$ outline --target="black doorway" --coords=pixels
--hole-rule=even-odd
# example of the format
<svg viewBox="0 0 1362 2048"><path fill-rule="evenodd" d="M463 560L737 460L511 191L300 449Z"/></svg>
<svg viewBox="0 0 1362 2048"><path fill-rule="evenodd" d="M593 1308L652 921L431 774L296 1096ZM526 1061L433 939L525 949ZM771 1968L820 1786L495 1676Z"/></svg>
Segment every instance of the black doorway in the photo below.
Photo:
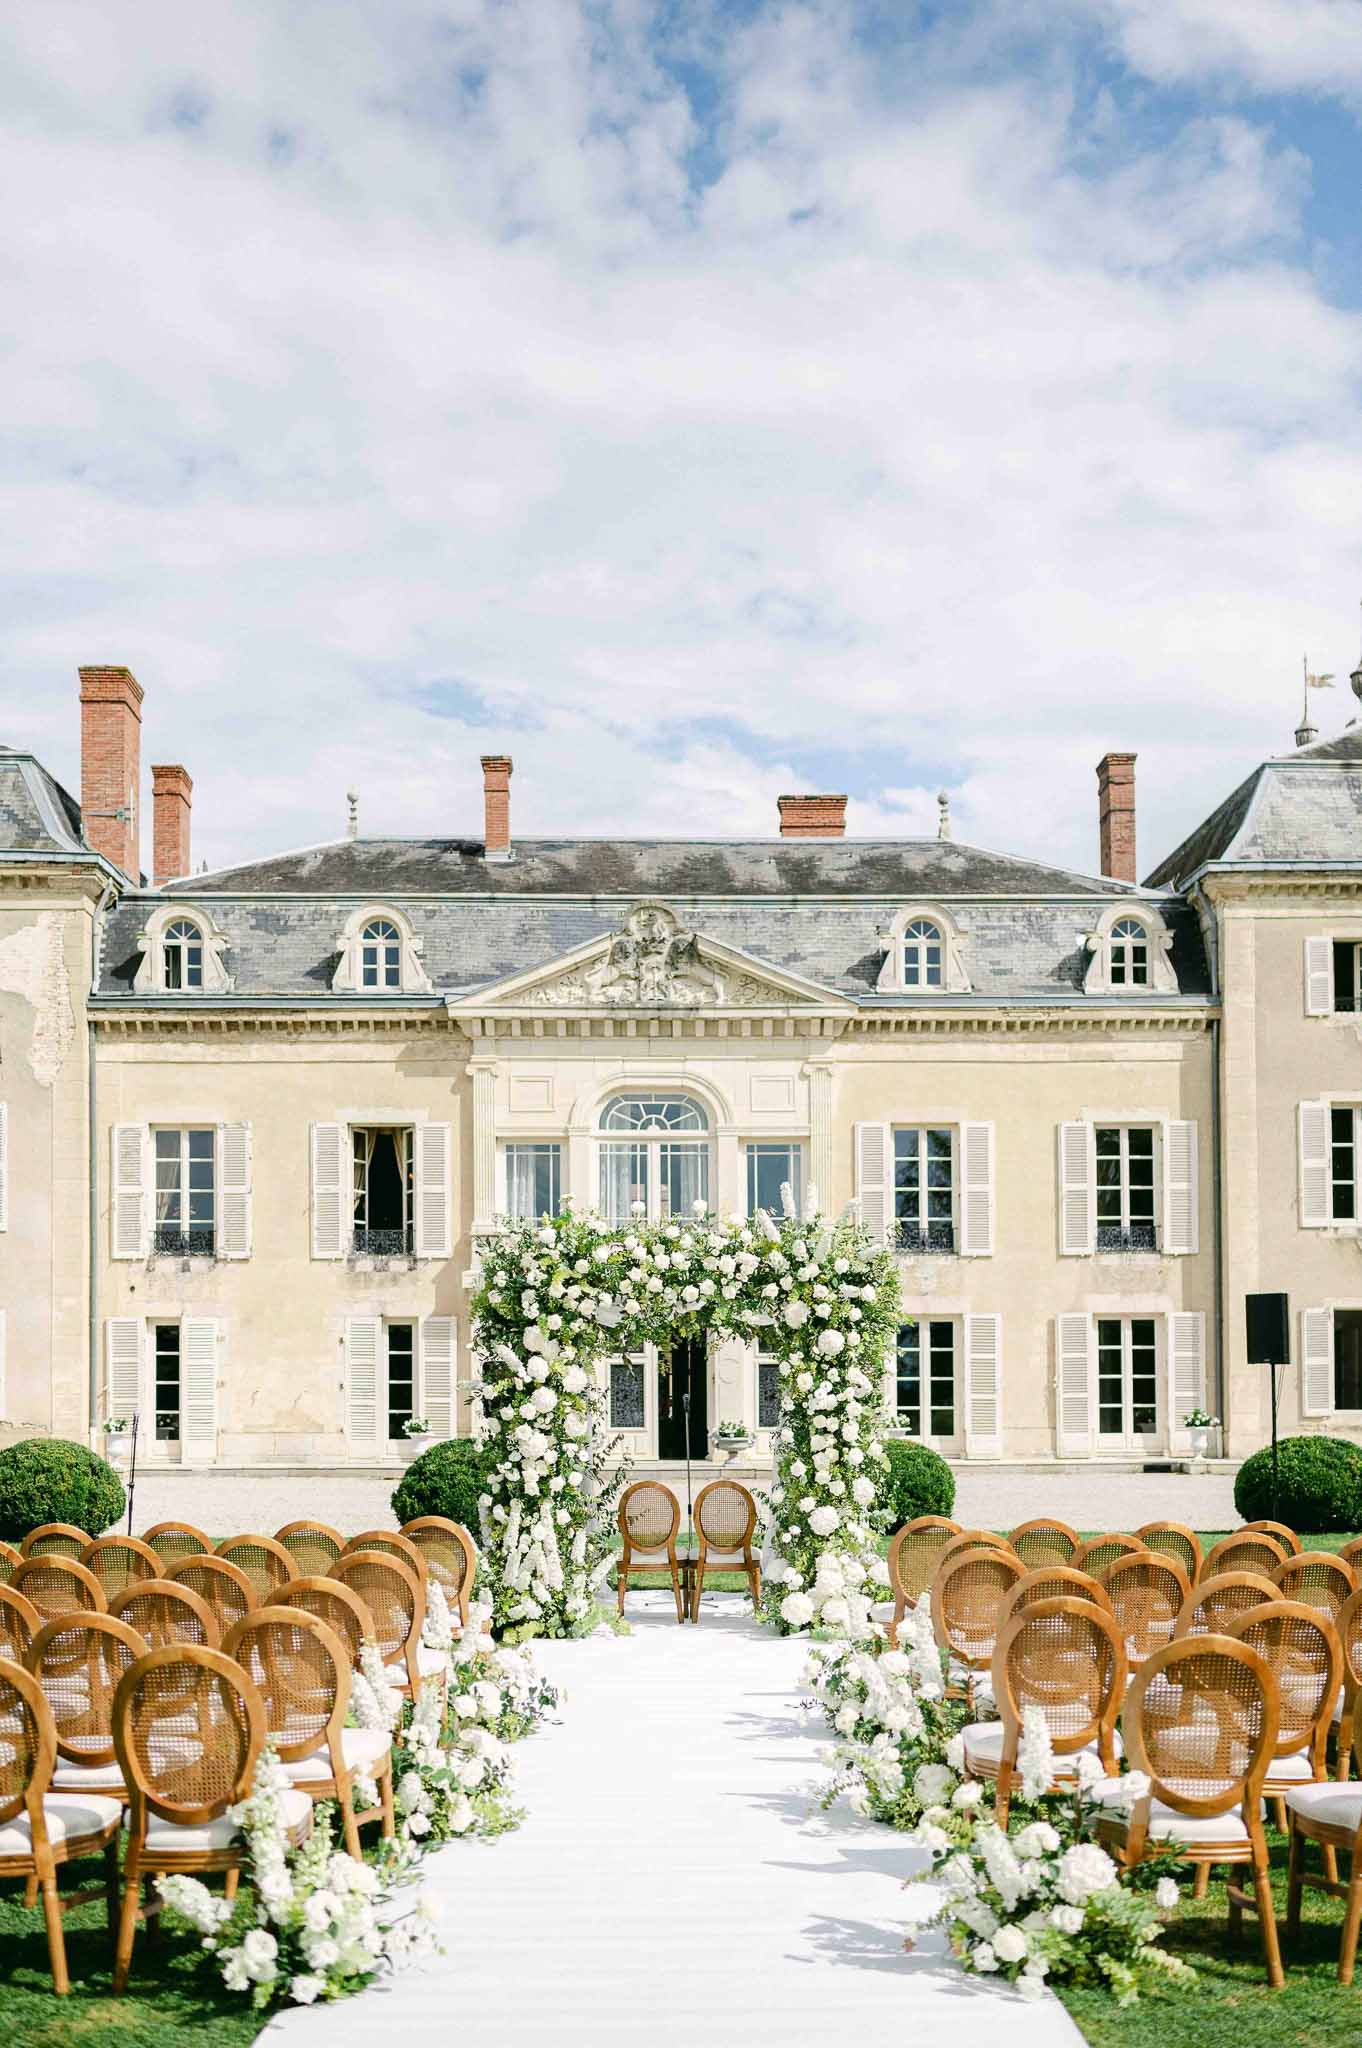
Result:
<svg viewBox="0 0 1362 2048"><path fill-rule="evenodd" d="M658 1414L658 1459L680 1462L686 1458L686 1420L685 1395L689 1391L690 1457L697 1461L708 1457L707 1346L701 1337L676 1342L659 1363Z"/></svg>

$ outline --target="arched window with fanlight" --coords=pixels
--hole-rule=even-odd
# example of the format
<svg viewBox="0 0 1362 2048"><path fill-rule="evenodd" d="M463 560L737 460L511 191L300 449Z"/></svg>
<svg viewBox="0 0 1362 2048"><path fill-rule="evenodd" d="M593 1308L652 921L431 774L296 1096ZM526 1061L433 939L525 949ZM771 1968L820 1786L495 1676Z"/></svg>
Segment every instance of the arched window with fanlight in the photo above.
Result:
<svg viewBox="0 0 1362 2048"><path fill-rule="evenodd" d="M916 916L904 928L902 947L904 987L910 989L942 989L944 985L944 945L942 930L932 919Z"/></svg>
<svg viewBox="0 0 1362 2048"><path fill-rule="evenodd" d="M364 926L361 936L360 963L360 986L364 989L400 989L402 985L401 936L396 926L386 918L371 918Z"/></svg>
<svg viewBox="0 0 1362 2048"><path fill-rule="evenodd" d="M711 1167L710 1121L703 1106L690 1095L658 1091L615 1095L604 1104L599 1120L599 1207L605 1219L619 1225L638 1214L654 1221L695 1213L697 1203L709 1204Z"/></svg>
<svg viewBox="0 0 1362 2048"><path fill-rule="evenodd" d="M1127 916L1117 919L1111 927L1109 939L1110 962L1109 978L1111 987L1147 987L1149 983L1149 937L1147 929L1140 920Z"/></svg>
<svg viewBox="0 0 1362 2048"><path fill-rule="evenodd" d="M165 989L173 991L202 990L204 977L204 948L202 932L197 924L186 918L176 918L165 930L162 942L163 980Z"/></svg>

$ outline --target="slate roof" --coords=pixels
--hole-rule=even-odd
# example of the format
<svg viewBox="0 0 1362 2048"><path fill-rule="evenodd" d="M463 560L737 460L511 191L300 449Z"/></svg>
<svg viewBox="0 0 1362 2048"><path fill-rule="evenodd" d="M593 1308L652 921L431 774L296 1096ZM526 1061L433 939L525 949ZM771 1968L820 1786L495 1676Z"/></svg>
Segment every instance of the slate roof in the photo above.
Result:
<svg viewBox="0 0 1362 2048"><path fill-rule="evenodd" d="M1211 862L1362 862L1362 730L1350 730L1338 737L1264 762L1147 878L1149 888L1181 888L1203 866Z"/></svg>
<svg viewBox="0 0 1362 2048"><path fill-rule="evenodd" d="M0 853L70 853L84 851L79 805L32 754L0 746Z"/></svg>

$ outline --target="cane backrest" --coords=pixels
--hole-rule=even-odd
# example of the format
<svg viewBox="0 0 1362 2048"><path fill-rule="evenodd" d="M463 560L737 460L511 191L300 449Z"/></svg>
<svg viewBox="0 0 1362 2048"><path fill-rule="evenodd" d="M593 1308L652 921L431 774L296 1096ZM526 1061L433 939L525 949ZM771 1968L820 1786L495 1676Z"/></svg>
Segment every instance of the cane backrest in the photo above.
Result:
<svg viewBox="0 0 1362 2048"><path fill-rule="evenodd" d="M937 1558L936 1571L937 1576L963 1554L981 1549L993 1550L1009 1556L1014 1555L1007 1539L993 1532L980 1530L963 1530L942 1546Z"/></svg>
<svg viewBox="0 0 1362 2048"><path fill-rule="evenodd" d="M1250 1801L1254 1811L1276 1742L1277 1714L1274 1679L1262 1657L1248 1645L1221 1634L1176 1639L1149 1658L1133 1680L1122 1715L1122 1730L1129 1767L1149 1775L1151 1796L1182 1813L1210 1816Z"/></svg>
<svg viewBox="0 0 1362 2048"><path fill-rule="evenodd" d="M888 1552L888 1565L891 1584L897 1598L902 1600L905 1608L915 1605L917 1600L930 1586L945 1546L961 1533L960 1525L946 1517L924 1516L910 1520L896 1531L891 1539Z"/></svg>
<svg viewBox="0 0 1362 2048"><path fill-rule="evenodd" d="M222 1631L210 1605L187 1584L158 1578L131 1586L110 1601L110 1613L136 1630L150 1649L179 1646L220 1647Z"/></svg>
<svg viewBox="0 0 1362 2048"><path fill-rule="evenodd" d="M259 1603L264 1603L295 1574L294 1562L289 1552L271 1536L255 1533L246 1533L224 1539L215 1546L214 1554L241 1569L250 1581Z"/></svg>
<svg viewBox="0 0 1362 2048"><path fill-rule="evenodd" d="M275 1539L288 1553L292 1562L292 1575L305 1577L324 1574L339 1557L345 1547L345 1539L341 1533L328 1525L312 1520L299 1520L288 1523L275 1532Z"/></svg>
<svg viewBox="0 0 1362 2048"><path fill-rule="evenodd" d="M457 1601L462 1618L466 1623L469 1601L476 1581L477 1551L469 1531L462 1525L448 1518L433 1515L416 1518L404 1524L401 1533L416 1546L425 1561L429 1576L441 1586L449 1602Z"/></svg>
<svg viewBox="0 0 1362 2048"><path fill-rule="evenodd" d="M1051 1565L1026 1571L1007 1594L1003 1605L1003 1619L1009 1619L1022 1608L1043 1600L1059 1598L1076 1598L1088 1602L1110 1615L1111 1603L1106 1591L1095 1579L1071 1566Z"/></svg>
<svg viewBox="0 0 1362 2048"><path fill-rule="evenodd" d="M722 1556L734 1553L749 1555L757 1520L756 1503L750 1491L736 1481L721 1479L708 1483L696 1497L694 1507L695 1528L704 1546Z"/></svg>
<svg viewBox="0 0 1362 2048"><path fill-rule="evenodd" d="M639 1481L627 1486L619 1501L617 1519L621 1535L629 1549L638 1551L665 1550L674 1541L680 1521L680 1502L668 1487L653 1481Z"/></svg>
<svg viewBox="0 0 1362 2048"><path fill-rule="evenodd" d="M992 1660L993 1690L1004 1728L1004 1752L1012 1751L1028 1707L1042 1711L1054 1752L1067 1755L1095 1743L1108 1768L1114 1769L1113 1731L1126 1686L1127 1662L1118 1627L1111 1617L1088 1600L1063 1596L1035 1603L1013 1613L1001 1626Z"/></svg>
<svg viewBox="0 0 1362 2048"><path fill-rule="evenodd" d="M129 1536L111 1535L99 1538L87 1546L80 1560L95 1576L109 1602L129 1586L159 1577L162 1565L156 1553L140 1539Z"/></svg>
<svg viewBox="0 0 1362 2048"><path fill-rule="evenodd" d="M1282 1597L1271 1579L1260 1574L1238 1571L1201 1579L1191 1592L1185 1603L1174 1632L1175 1640L1192 1635L1223 1632L1230 1623L1259 1605Z"/></svg>
<svg viewBox="0 0 1362 2048"><path fill-rule="evenodd" d="M31 1645L25 1665L37 1679L52 1711L59 1755L85 1768L106 1765L114 1759L112 1728L113 1700L122 1677L147 1650L147 1644L131 1626L106 1614L62 1616L40 1628Z"/></svg>
<svg viewBox="0 0 1362 2048"><path fill-rule="evenodd" d="M328 1576L355 1592L368 1610L373 1626L373 1635L386 1665L403 1661L409 1646L419 1639L424 1616L424 1602L417 1576L397 1556L389 1552L365 1551L342 1556Z"/></svg>
<svg viewBox="0 0 1362 2048"><path fill-rule="evenodd" d="M276 1597L273 1605L295 1607L320 1619L346 1645L352 1665L357 1663L364 1643L376 1640L373 1620L365 1603L353 1588L330 1576L319 1575L291 1580Z"/></svg>
<svg viewBox="0 0 1362 2048"><path fill-rule="evenodd" d="M103 1591L92 1573L77 1562L64 1556L44 1555L26 1558L10 1582L13 1590L22 1593L45 1621L73 1612L106 1612L107 1604Z"/></svg>
<svg viewBox="0 0 1362 2048"><path fill-rule="evenodd" d="M1080 1536L1070 1526L1052 1518L1040 1518L1027 1521L1010 1531L1008 1539L1013 1550L1028 1572L1049 1565L1070 1566L1080 1544Z"/></svg>
<svg viewBox="0 0 1362 2048"><path fill-rule="evenodd" d="M30 1642L43 1624L42 1618L29 1600L8 1585L0 1585L0 1661L23 1664Z"/></svg>
<svg viewBox="0 0 1362 2048"><path fill-rule="evenodd" d="M20 1546L22 1556L26 1559L37 1557L59 1557L78 1561L92 1539L88 1533L72 1525L56 1523L37 1526L23 1538Z"/></svg>
<svg viewBox="0 0 1362 2048"><path fill-rule="evenodd" d="M15 1571L23 1561L22 1552L9 1543L0 1541L0 1586L9 1584Z"/></svg>
<svg viewBox="0 0 1362 2048"><path fill-rule="evenodd" d="M1343 1670L1341 1643L1331 1620L1319 1610L1296 1602L1276 1601L1260 1606L1227 1627L1225 1634L1254 1648L1272 1671L1278 1694L1278 1727L1274 1755L1279 1758L1307 1752L1315 1777L1324 1776L1325 1751Z"/></svg>
<svg viewBox="0 0 1362 2048"><path fill-rule="evenodd" d="M134 1827L138 1825L140 1808L187 1827L216 1818L248 1795L265 1734L265 1712L255 1686L236 1662L215 1649L188 1646L155 1650L135 1662L121 1680L114 1699L113 1731L116 1760L133 1798Z"/></svg>
<svg viewBox="0 0 1362 2048"><path fill-rule="evenodd" d="M412 1540L399 1532L382 1530L368 1530L348 1540L342 1551L342 1557L365 1551L385 1553L395 1557L416 1575L424 1596L426 1591L428 1566L420 1549Z"/></svg>
<svg viewBox="0 0 1362 2048"><path fill-rule="evenodd" d="M41 1825L42 1798L49 1785L56 1757L56 1734L52 1714L36 1679L22 1666L0 1663L0 1826L26 1812Z"/></svg>
<svg viewBox="0 0 1362 2048"><path fill-rule="evenodd" d="M283 1763L299 1760L324 1746L338 1751L351 1691L350 1661L345 1643L318 1617L295 1606L268 1606L255 1611L229 1633L222 1648L242 1666L257 1688L265 1709L268 1736Z"/></svg>
<svg viewBox="0 0 1362 2048"><path fill-rule="evenodd" d="M1356 1576L1362 1566L1362 1536L1358 1536L1341 1546L1337 1553L1339 1558Z"/></svg>
<svg viewBox="0 0 1362 2048"><path fill-rule="evenodd" d="M1302 1545L1299 1536L1289 1526L1273 1520L1256 1520L1244 1524L1230 1534L1241 1535L1250 1532L1262 1532L1271 1536L1282 1545L1288 1556L1302 1554Z"/></svg>
<svg viewBox="0 0 1362 2048"><path fill-rule="evenodd" d="M1171 1641L1191 1589L1186 1572L1172 1557L1147 1553L1119 1558L1104 1570L1101 1582L1110 1599L1113 1617L1124 1642L1126 1658L1134 1670L1155 1651Z"/></svg>
<svg viewBox="0 0 1362 2048"><path fill-rule="evenodd" d="M191 1525L176 1521L165 1521L152 1526L143 1532L142 1540L153 1550L161 1561L163 1570L166 1564L174 1564L189 1556L213 1554L212 1540L202 1531Z"/></svg>
<svg viewBox="0 0 1362 2048"><path fill-rule="evenodd" d="M1134 1532L1136 1539L1156 1555L1170 1556L1182 1567L1191 1583L1195 1582L1201 1570L1203 1554L1199 1538L1190 1527L1174 1522L1150 1522Z"/></svg>
<svg viewBox="0 0 1362 2048"><path fill-rule="evenodd" d="M1202 1569L1202 1577L1209 1578L1231 1571L1252 1571L1269 1578L1286 1559L1288 1554L1284 1546L1273 1537L1260 1530L1246 1533L1235 1532L1216 1543L1207 1554Z"/></svg>
<svg viewBox="0 0 1362 2048"><path fill-rule="evenodd" d="M212 1554L188 1556L166 1570L164 1575L170 1583L186 1586L207 1604L222 1635L260 1604L251 1580L243 1569L226 1559Z"/></svg>
<svg viewBox="0 0 1362 2048"><path fill-rule="evenodd" d="M971 1670L984 1668L991 1662L1006 1597L1024 1573L1019 1560L1009 1552L984 1547L967 1550L940 1568L932 1585L932 1616L938 1643Z"/></svg>
<svg viewBox="0 0 1362 2048"><path fill-rule="evenodd" d="M1141 1553L1145 1547L1137 1537L1115 1532L1107 1532L1095 1535L1082 1542L1071 1561L1075 1567L1099 1579L1106 1567L1121 1557Z"/></svg>
<svg viewBox="0 0 1362 2048"><path fill-rule="evenodd" d="M1271 1575L1282 1599L1301 1602L1320 1609L1335 1618L1356 1588L1354 1570L1331 1553L1311 1552L1287 1560Z"/></svg>

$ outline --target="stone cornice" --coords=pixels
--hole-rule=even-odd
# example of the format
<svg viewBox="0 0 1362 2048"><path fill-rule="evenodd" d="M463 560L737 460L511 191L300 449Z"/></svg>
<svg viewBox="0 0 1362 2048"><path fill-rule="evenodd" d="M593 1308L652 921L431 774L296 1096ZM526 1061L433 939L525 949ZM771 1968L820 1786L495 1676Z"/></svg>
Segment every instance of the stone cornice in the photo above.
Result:
<svg viewBox="0 0 1362 2048"><path fill-rule="evenodd" d="M1208 900L1217 904L1239 900L1272 899L1282 901L1305 898L1313 902L1324 900L1355 902L1362 897L1362 864L1337 869L1321 866L1298 869L1264 866L1261 872L1240 868L1207 867L1196 884Z"/></svg>

